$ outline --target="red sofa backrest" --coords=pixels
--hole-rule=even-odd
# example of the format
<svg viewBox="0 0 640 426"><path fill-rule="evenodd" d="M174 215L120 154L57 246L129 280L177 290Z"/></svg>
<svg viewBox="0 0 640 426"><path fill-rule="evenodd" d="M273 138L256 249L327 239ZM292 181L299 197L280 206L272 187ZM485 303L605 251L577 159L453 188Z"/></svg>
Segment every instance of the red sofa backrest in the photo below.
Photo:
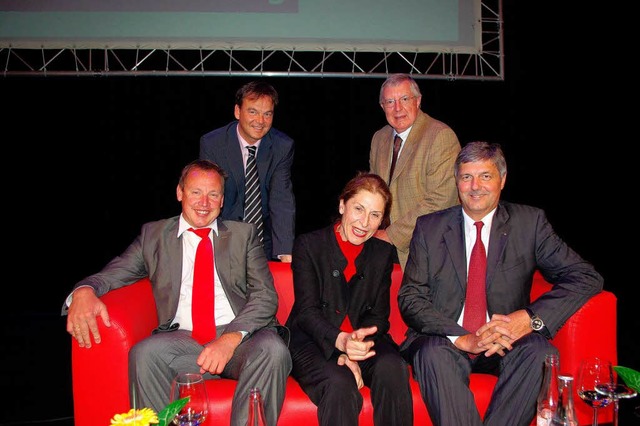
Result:
<svg viewBox="0 0 640 426"><path fill-rule="evenodd" d="M281 324L285 323L291 311L294 301L293 276L289 263L269 262L269 266L274 278L274 282L279 296L279 303L278 310L276 315ZM397 296L402 280L402 271L399 264L395 264L392 273L392 280L390 292L391 301L390 322L390 334L396 343L400 344L404 339L407 327L402 319L397 302ZM541 273L535 272L531 294L531 299L535 300L542 294L551 289L551 285L545 281ZM615 309L615 297L608 292L597 296L588 302L589 305L606 301L608 308ZM574 326L578 318L572 318L564 329L559 332L562 334L568 333ZM560 345L559 349L574 354L573 356L583 356L582 351L569 351L567 347ZM614 362L617 353L606 353ZM615 336L613 336L613 345L608 346L615 352ZM608 328L611 324L600 325ZM570 343L574 339L567 339ZM572 363L579 360L575 359Z"/></svg>
<svg viewBox="0 0 640 426"><path fill-rule="evenodd" d="M269 262L269 266L274 278L274 283L279 296L279 304L276 316L282 325L285 323L293 306L294 300L293 277L290 264L278 262ZM402 319L397 302L397 296L402 280L402 270L399 264L395 264L392 273L392 280L390 292L391 304L390 319L390 328L389 332L395 342L399 344L403 341L407 328L408 328ZM537 271L534 280L534 284L531 294L534 299L552 287L547 283Z"/></svg>

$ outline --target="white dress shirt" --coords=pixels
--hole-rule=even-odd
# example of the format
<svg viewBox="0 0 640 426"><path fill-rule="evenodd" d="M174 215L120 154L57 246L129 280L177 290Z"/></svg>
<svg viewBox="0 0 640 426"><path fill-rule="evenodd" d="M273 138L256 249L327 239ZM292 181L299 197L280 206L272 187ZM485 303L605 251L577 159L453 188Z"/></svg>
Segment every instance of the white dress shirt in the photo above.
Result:
<svg viewBox="0 0 640 426"><path fill-rule="evenodd" d="M182 241L183 246L182 275L178 308L173 323L179 323L179 329L192 330L192 319L191 314L193 279L196 249L200 241L198 235L187 230L192 227L186 221L181 214L179 221L179 225L177 237L183 236ZM215 306L215 315L216 327L227 324L236 317L235 316L222 287L214 261L214 284ZM218 234L217 219L209 226L216 235ZM209 238L212 238L211 232Z"/></svg>
<svg viewBox="0 0 640 426"><path fill-rule="evenodd" d="M474 225L476 221L469 217L463 209L465 240L466 262L468 272L472 249L475 244L477 236L477 231L475 225ZM490 232L492 222L496 209L494 209L484 217L481 220L484 224L481 231L481 238L485 248L485 252L488 253ZM460 326L463 324L464 312L464 306L457 321ZM459 336L448 336L453 343ZM486 314L486 322L489 321L488 311Z"/></svg>

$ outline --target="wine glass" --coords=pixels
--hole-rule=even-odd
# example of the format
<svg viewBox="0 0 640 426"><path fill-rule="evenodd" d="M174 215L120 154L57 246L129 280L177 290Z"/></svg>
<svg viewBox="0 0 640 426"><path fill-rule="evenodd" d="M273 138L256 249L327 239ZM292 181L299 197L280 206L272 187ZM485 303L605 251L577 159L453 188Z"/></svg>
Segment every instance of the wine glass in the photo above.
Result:
<svg viewBox="0 0 640 426"><path fill-rule="evenodd" d="M617 383L617 380L614 378L611 383L597 385L596 388L597 392L606 395L612 399L614 406L614 410L613 426L618 426L619 408L619 400L622 399L631 398L636 396L637 392L633 389L621 383Z"/></svg>
<svg viewBox="0 0 640 426"><path fill-rule="evenodd" d="M598 408L607 406L611 403L612 397L608 394L596 391L598 386L607 386L613 383L613 369L610 361L604 360L598 357L589 357L582 360L578 374L577 387L577 393L581 400L593 408L593 413L592 426L598 426Z"/></svg>
<svg viewBox="0 0 640 426"><path fill-rule="evenodd" d="M173 420L173 425L184 426L199 426L205 422L208 412L208 399L204 380L201 374L193 373L181 373L176 376L172 382L171 391L171 402L175 401L182 398L189 397L190 399Z"/></svg>

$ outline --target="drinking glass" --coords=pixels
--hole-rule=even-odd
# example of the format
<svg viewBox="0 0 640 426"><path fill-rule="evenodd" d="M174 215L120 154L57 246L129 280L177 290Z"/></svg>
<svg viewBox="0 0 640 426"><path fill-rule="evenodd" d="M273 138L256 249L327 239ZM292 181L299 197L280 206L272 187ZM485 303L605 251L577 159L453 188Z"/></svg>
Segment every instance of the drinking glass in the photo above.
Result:
<svg viewBox="0 0 640 426"><path fill-rule="evenodd" d="M171 391L171 402L175 401L182 398L189 397L190 399L173 420L173 425L184 426L200 426L205 422L208 412L208 399L204 380L201 374L194 373L181 373L176 376L172 382Z"/></svg>
<svg viewBox="0 0 640 426"><path fill-rule="evenodd" d="M596 390L601 394L606 395L612 399L613 403L614 410L613 426L618 426L619 410L619 400L622 399L631 398L636 396L637 392L633 389L624 384L618 383L615 377L612 382L607 384L601 384L596 386Z"/></svg>
<svg viewBox="0 0 640 426"><path fill-rule="evenodd" d="M598 408L607 406L611 403L612 397L608 394L596 391L598 386L609 386L613 381L613 370L611 362L597 357L589 357L582 360L578 374L577 387L577 393L581 400L593 408L593 413L592 426L598 426Z"/></svg>

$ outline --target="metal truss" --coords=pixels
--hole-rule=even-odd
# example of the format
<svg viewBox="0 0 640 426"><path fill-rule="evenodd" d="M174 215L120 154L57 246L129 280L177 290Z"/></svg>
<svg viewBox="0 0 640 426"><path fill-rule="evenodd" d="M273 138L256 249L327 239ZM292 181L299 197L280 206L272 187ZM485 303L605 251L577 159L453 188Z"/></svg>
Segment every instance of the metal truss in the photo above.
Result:
<svg viewBox="0 0 640 426"><path fill-rule="evenodd" d="M259 50L195 49L148 48L118 49L106 46L101 49L49 48L45 46L35 49L0 48L0 64L3 76L237 76L346 77L384 77L392 73L407 73L419 79L472 80L504 80L502 0L483 0L481 4L481 49L478 53L384 51L377 52L352 50L334 51Z"/></svg>

